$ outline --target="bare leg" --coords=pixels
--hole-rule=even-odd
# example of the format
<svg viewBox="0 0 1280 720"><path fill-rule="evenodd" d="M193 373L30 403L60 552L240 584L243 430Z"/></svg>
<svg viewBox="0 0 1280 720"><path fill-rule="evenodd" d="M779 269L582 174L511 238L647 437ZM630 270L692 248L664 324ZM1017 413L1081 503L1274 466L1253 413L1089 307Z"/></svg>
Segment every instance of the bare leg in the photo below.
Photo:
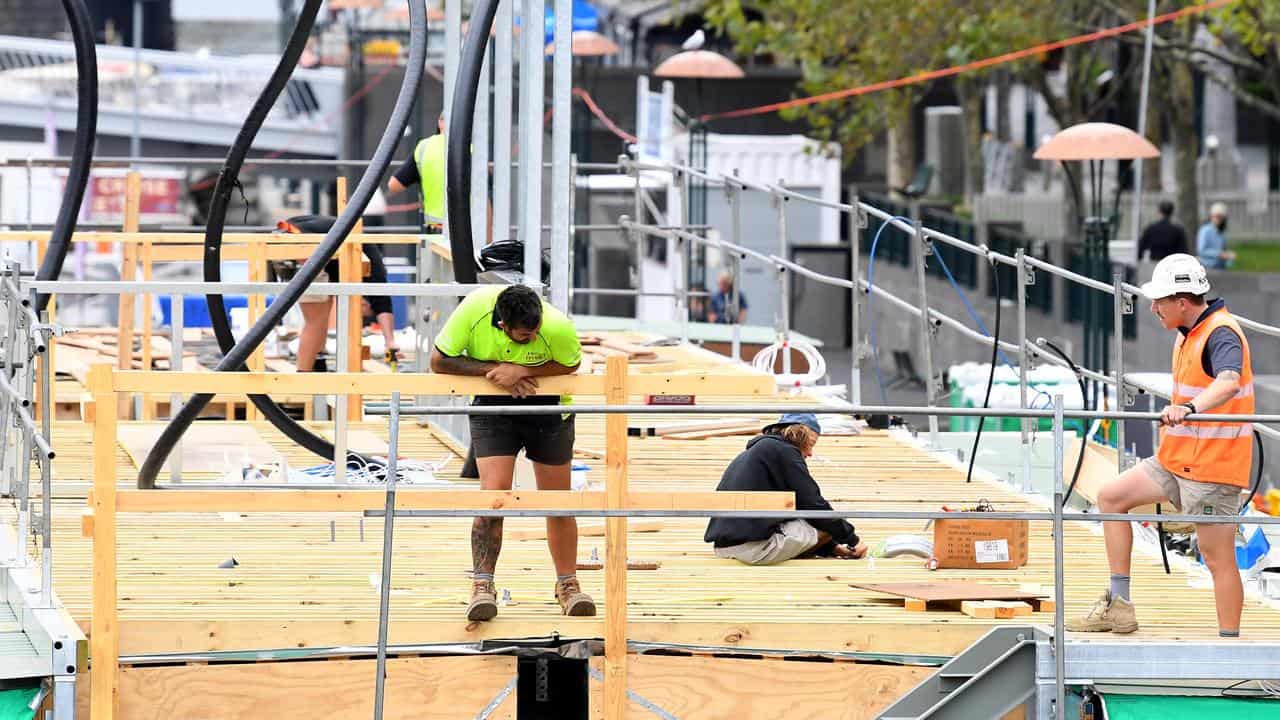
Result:
<svg viewBox="0 0 1280 720"><path fill-rule="evenodd" d="M548 545L558 577L576 573L578 534L576 519L571 517L546 518ZM569 490L571 481L571 464L549 465L533 462L533 466L538 490Z"/></svg>
<svg viewBox="0 0 1280 720"><path fill-rule="evenodd" d="M1105 513L1125 513L1136 507L1168 499L1160 485L1139 465L1126 471L1102 488L1098 497L1098 509ZM1130 522L1103 522L1105 545L1111 574L1126 576L1130 574L1133 537Z"/></svg>
<svg viewBox="0 0 1280 720"><path fill-rule="evenodd" d="M503 518L478 518L474 518L471 538L474 572L492 574L495 570L502 544ZM515 456L492 456L476 458L482 490L510 490L512 486L515 461Z"/></svg>
<svg viewBox="0 0 1280 720"><path fill-rule="evenodd" d="M327 337L328 322L333 304L333 300L329 299L322 302L299 303L304 319L304 324L299 337L299 347L297 353L297 372L310 372L314 369L316 357L323 348Z"/></svg>
<svg viewBox="0 0 1280 720"><path fill-rule="evenodd" d="M1243 601L1243 588L1236 562L1234 545L1235 525L1196 525L1198 545L1213 578L1219 630L1239 632Z"/></svg>

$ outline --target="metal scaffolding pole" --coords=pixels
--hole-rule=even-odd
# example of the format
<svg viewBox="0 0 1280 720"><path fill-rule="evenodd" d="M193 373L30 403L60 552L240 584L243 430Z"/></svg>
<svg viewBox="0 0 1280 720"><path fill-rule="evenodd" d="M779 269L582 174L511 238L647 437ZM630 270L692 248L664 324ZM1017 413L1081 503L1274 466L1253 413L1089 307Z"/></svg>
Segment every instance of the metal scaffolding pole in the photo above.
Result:
<svg viewBox="0 0 1280 720"><path fill-rule="evenodd" d="M555 26L553 58L552 119L551 235L550 240L551 251L550 278L552 305L569 312L569 291L572 280L572 270L569 262L572 239L570 232L570 199L574 191L574 182L570 172L570 139L572 115L571 98L572 74L572 0L554 0L554 14Z"/></svg>
<svg viewBox="0 0 1280 720"><path fill-rule="evenodd" d="M494 242L509 240L511 223L512 127L513 60L512 43L513 29L512 0L500 0L495 21L493 128L494 144L494 191L493 204Z"/></svg>
<svg viewBox="0 0 1280 720"><path fill-rule="evenodd" d="M520 206L519 238L524 244L524 281L532 287L540 287L544 280L541 276L542 222L542 187L544 60L543 26L544 0L523 0L521 43L519 126L520 130L519 152L521 157L519 202Z"/></svg>

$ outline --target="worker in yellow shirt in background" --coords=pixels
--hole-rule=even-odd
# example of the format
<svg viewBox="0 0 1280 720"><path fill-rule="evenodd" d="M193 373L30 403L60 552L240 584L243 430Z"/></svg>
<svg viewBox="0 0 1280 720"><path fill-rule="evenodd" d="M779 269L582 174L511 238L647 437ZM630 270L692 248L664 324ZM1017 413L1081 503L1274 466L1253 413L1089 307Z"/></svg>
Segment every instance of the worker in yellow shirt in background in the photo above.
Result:
<svg viewBox="0 0 1280 720"><path fill-rule="evenodd" d="M446 209L446 141L444 117L442 113L437 120L438 133L420 140L415 147L412 156L404 162L387 184L389 193L398 194L415 185L419 185L424 226L444 224ZM486 244L492 242L492 204L488 206Z"/></svg>

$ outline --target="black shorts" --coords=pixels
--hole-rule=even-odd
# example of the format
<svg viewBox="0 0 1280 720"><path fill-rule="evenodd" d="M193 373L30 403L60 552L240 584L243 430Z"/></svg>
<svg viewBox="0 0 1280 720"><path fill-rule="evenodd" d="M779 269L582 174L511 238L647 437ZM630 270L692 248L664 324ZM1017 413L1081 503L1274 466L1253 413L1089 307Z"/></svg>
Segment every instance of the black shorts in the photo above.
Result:
<svg viewBox="0 0 1280 720"><path fill-rule="evenodd" d="M563 465L571 462L575 437L575 422L572 413L566 419L557 414L548 416L469 416L472 447L477 458L497 456L515 456L523 448L530 461L547 465Z"/></svg>

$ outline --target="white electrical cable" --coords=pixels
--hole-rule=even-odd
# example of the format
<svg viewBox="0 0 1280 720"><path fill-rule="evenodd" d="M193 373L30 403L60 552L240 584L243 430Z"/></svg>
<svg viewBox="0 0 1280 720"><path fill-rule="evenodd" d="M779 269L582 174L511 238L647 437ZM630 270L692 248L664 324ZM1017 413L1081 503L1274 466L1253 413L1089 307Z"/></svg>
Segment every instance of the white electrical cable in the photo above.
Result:
<svg viewBox="0 0 1280 720"><path fill-rule="evenodd" d="M779 387L798 387L814 385L826 375L826 363L820 352L812 344L794 339L776 342L764 348L753 357L752 364L755 369L774 375ZM809 369L807 373L774 373L775 363L779 352L790 353L793 349L806 359Z"/></svg>

